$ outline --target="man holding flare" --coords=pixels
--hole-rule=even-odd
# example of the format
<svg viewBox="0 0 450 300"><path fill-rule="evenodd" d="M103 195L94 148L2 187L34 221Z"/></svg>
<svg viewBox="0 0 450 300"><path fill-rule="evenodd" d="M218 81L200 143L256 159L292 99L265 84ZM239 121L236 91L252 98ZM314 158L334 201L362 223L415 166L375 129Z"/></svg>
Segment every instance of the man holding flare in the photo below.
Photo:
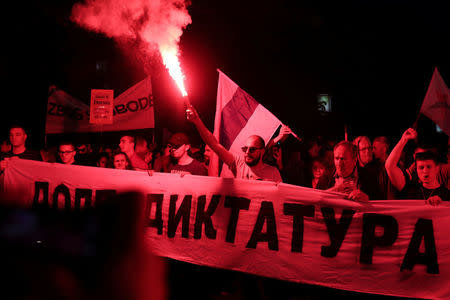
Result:
<svg viewBox="0 0 450 300"><path fill-rule="evenodd" d="M239 179L262 180L268 181L281 182L282 180L280 173L277 168L269 165L263 162L262 159L265 152L265 141L259 136L255 135L249 136L241 149L243 153L239 155L232 153L223 147L206 127L200 118L197 112L193 106L188 104L188 109L186 111L188 120L194 124L206 145L210 147L229 168L235 178Z"/></svg>

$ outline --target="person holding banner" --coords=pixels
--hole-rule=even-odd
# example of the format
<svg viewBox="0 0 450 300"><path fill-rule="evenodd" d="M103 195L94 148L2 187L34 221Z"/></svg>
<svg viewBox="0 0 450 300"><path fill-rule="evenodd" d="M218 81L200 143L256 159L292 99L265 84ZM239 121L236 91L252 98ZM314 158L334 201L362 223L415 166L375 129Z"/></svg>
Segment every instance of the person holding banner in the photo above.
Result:
<svg viewBox="0 0 450 300"><path fill-rule="evenodd" d="M74 144L71 142L61 142L58 148L59 162L60 162L67 165L78 165L78 164L75 159L77 152L76 152Z"/></svg>
<svg viewBox="0 0 450 300"><path fill-rule="evenodd" d="M385 165L388 176L395 188L400 191L400 199L421 199L425 200L425 203L435 206L439 205L443 201L449 201L449 190L443 185L438 182L438 176L439 168L436 157L431 151L419 152L414 156L418 180L413 180L397 166L402 152L408 142L417 138L417 132L412 128L408 128L403 134L400 140L389 155Z"/></svg>
<svg viewBox="0 0 450 300"><path fill-rule="evenodd" d="M376 178L381 185L373 187L375 188L368 193L372 195L371 199L383 199L394 198L388 194L388 182L387 175L385 171L384 165L374 158L373 152L373 148L372 144L370 140L367 136L358 136L353 140L353 144L355 145L358 152L358 168L361 172L370 174L369 177Z"/></svg>
<svg viewBox="0 0 450 300"><path fill-rule="evenodd" d="M187 119L194 124L206 145L208 145L229 168L235 178L240 179L261 180L278 182L282 182L282 178L278 169L263 162L262 158L263 158L265 151L265 142L260 136L254 135L247 138L245 145L243 145L242 150L243 154L239 155L234 154L227 150L221 145L210 131L206 127L193 106L189 104L187 111Z"/></svg>
<svg viewBox="0 0 450 300"><path fill-rule="evenodd" d="M121 151L114 153L113 158L113 165L114 169L127 170L133 170L132 166L131 168L131 163L127 155L123 152L119 152Z"/></svg>
<svg viewBox="0 0 450 300"><path fill-rule="evenodd" d="M172 135L168 142L168 146L170 149L170 157L174 163L169 164L168 169L168 173L173 173L185 175L188 174L194 175L207 176L208 174L206 167L200 162L190 156L188 152L190 149L190 142L188 136L185 134L180 132Z"/></svg>
<svg viewBox="0 0 450 300"><path fill-rule="evenodd" d="M9 133L9 137L11 145L11 151L4 153L0 159L0 171L2 174L7 165L7 159L14 158L12 157L31 160L43 161L42 160L40 153L36 151L26 148L27 135L25 130L23 126L18 125L14 125L10 127Z"/></svg>
<svg viewBox="0 0 450 300"><path fill-rule="evenodd" d="M383 200L376 198L376 194L372 191L376 191L379 187L376 176L375 178L372 173L365 172L362 168L358 168L358 160L357 155L358 151L355 145L348 141L340 141L334 148L334 156L335 172L333 176L329 177L322 177L319 181L317 188L347 194L348 199L360 202L364 202L370 200Z"/></svg>

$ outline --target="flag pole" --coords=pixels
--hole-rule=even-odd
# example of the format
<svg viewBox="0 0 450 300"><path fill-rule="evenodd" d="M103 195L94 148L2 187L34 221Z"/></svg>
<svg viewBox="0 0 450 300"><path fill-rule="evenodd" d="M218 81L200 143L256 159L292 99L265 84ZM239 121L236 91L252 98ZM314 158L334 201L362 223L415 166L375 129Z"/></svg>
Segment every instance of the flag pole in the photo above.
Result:
<svg viewBox="0 0 450 300"><path fill-rule="evenodd" d="M420 111L417 117L412 126L413 129L416 130L417 130L418 125L418 121L420 117L421 114Z"/></svg>
<svg viewBox="0 0 450 300"><path fill-rule="evenodd" d="M301 138L295 133L291 130L290 134L300 142L303 142L302 138ZM285 126L287 125L282 124Z"/></svg>
<svg viewBox="0 0 450 300"><path fill-rule="evenodd" d="M348 131L347 124L344 124L344 140L347 141L348 141Z"/></svg>

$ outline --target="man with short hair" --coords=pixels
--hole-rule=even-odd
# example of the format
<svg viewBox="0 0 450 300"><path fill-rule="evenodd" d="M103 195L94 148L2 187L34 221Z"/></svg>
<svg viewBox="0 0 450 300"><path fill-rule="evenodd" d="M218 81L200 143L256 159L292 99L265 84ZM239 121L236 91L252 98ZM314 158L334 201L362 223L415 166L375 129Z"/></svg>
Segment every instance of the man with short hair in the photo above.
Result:
<svg viewBox="0 0 450 300"><path fill-rule="evenodd" d="M11 150L3 155L4 158L11 157L18 157L23 159L36 160L41 161L42 159L39 152L26 148L27 135L23 126L15 125L11 127L10 126L9 137L11 145Z"/></svg>
<svg viewBox="0 0 450 300"><path fill-rule="evenodd" d="M37 151L32 150L26 148L26 143L27 135L24 128L18 125L14 125L10 127L9 135L9 139L11 144L11 149L9 152L3 153L1 158L0 165L0 171L3 172L7 165L7 159L15 157L18 158L32 160L42 161L41 154Z"/></svg>
<svg viewBox="0 0 450 300"><path fill-rule="evenodd" d="M120 140L119 147L122 152L126 154L131 163L132 168L135 170L147 170L148 166L143 159L138 156L135 151L135 141L134 137L127 135L123 135Z"/></svg>
<svg viewBox="0 0 450 300"><path fill-rule="evenodd" d="M443 201L449 201L449 192L445 185L438 182L439 168L436 157L432 151L416 152L414 156L417 179L411 178L407 173L402 171L398 166L398 162L404 148L409 141L417 138L417 132L412 128L408 128L403 134L400 140L390 154L385 164L388 175L392 183L400 193L400 198L405 199L424 199L426 203L434 206L438 205Z"/></svg>
<svg viewBox="0 0 450 300"><path fill-rule="evenodd" d="M380 187L376 177L371 173L366 172L364 169L358 166L357 149L355 145L348 141L342 141L335 145L333 152L334 156L335 174L331 177L324 177L320 181L319 179L318 188L347 194L349 199L357 201L380 200L377 192L379 191Z"/></svg>
<svg viewBox="0 0 450 300"><path fill-rule="evenodd" d="M373 148L373 152L374 158L378 160L380 163L384 164L389 154L389 144L388 139L384 136L379 136L374 139L372 144Z"/></svg>
<svg viewBox="0 0 450 300"><path fill-rule="evenodd" d="M390 181L385 168L385 163L387 158L389 154L389 144L388 139L384 136L377 136L373 141L372 146L374 159L367 166L368 169L372 169L372 171L377 173L378 180L383 188L382 191L384 196L383 199L395 199L395 190Z"/></svg>
<svg viewBox="0 0 450 300"><path fill-rule="evenodd" d="M146 163L149 169L151 169L151 164L153 156L153 154L152 150L148 141L145 137L141 136L136 136L135 139L135 151L138 156Z"/></svg>
<svg viewBox="0 0 450 300"><path fill-rule="evenodd" d="M61 163L68 165L77 165L77 164L75 160L75 156L77 153L74 144L71 142L65 141L60 143L58 149L58 153Z"/></svg>
<svg viewBox="0 0 450 300"><path fill-rule="evenodd" d="M172 159L173 163L169 165L168 170L169 173L175 173L184 175L188 174L195 175L207 176L207 170L204 165L200 162L193 158L189 155L190 143L188 136L185 134L180 132L172 135L168 142L168 146L170 149L170 155Z"/></svg>
<svg viewBox="0 0 450 300"><path fill-rule="evenodd" d="M265 152L265 142L260 136L254 135L247 138L246 142L241 149L243 153L242 155L233 154L222 146L213 135L205 126L194 108L190 106L187 112L187 117L196 127L203 140L218 156L229 168L234 178L241 179L262 180L278 182L282 182L281 176L277 168L264 163L262 159Z"/></svg>

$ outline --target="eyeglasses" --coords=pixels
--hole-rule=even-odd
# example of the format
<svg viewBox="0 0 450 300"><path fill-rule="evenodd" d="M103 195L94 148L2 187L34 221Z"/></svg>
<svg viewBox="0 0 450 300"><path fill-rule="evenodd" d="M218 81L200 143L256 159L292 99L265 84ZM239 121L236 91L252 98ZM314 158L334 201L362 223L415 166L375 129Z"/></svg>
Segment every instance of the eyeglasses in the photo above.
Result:
<svg viewBox="0 0 450 300"><path fill-rule="evenodd" d="M263 148L253 147L249 147L245 146L240 149L245 153L247 153L247 151L251 154L255 152L257 150L261 149Z"/></svg>
<svg viewBox="0 0 450 300"><path fill-rule="evenodd" d="M169 149L170 150L176 150L180 148L180 147L184 145L185 144L174 144L168 143L167 146Z"/></svg>
<svg viewBox="0 0 450 300"><path fill-rule="evenodd" d="M75 152L74 150L70 151L59 151L59 153L64 155L65 154L69 154Z"/></svg>

